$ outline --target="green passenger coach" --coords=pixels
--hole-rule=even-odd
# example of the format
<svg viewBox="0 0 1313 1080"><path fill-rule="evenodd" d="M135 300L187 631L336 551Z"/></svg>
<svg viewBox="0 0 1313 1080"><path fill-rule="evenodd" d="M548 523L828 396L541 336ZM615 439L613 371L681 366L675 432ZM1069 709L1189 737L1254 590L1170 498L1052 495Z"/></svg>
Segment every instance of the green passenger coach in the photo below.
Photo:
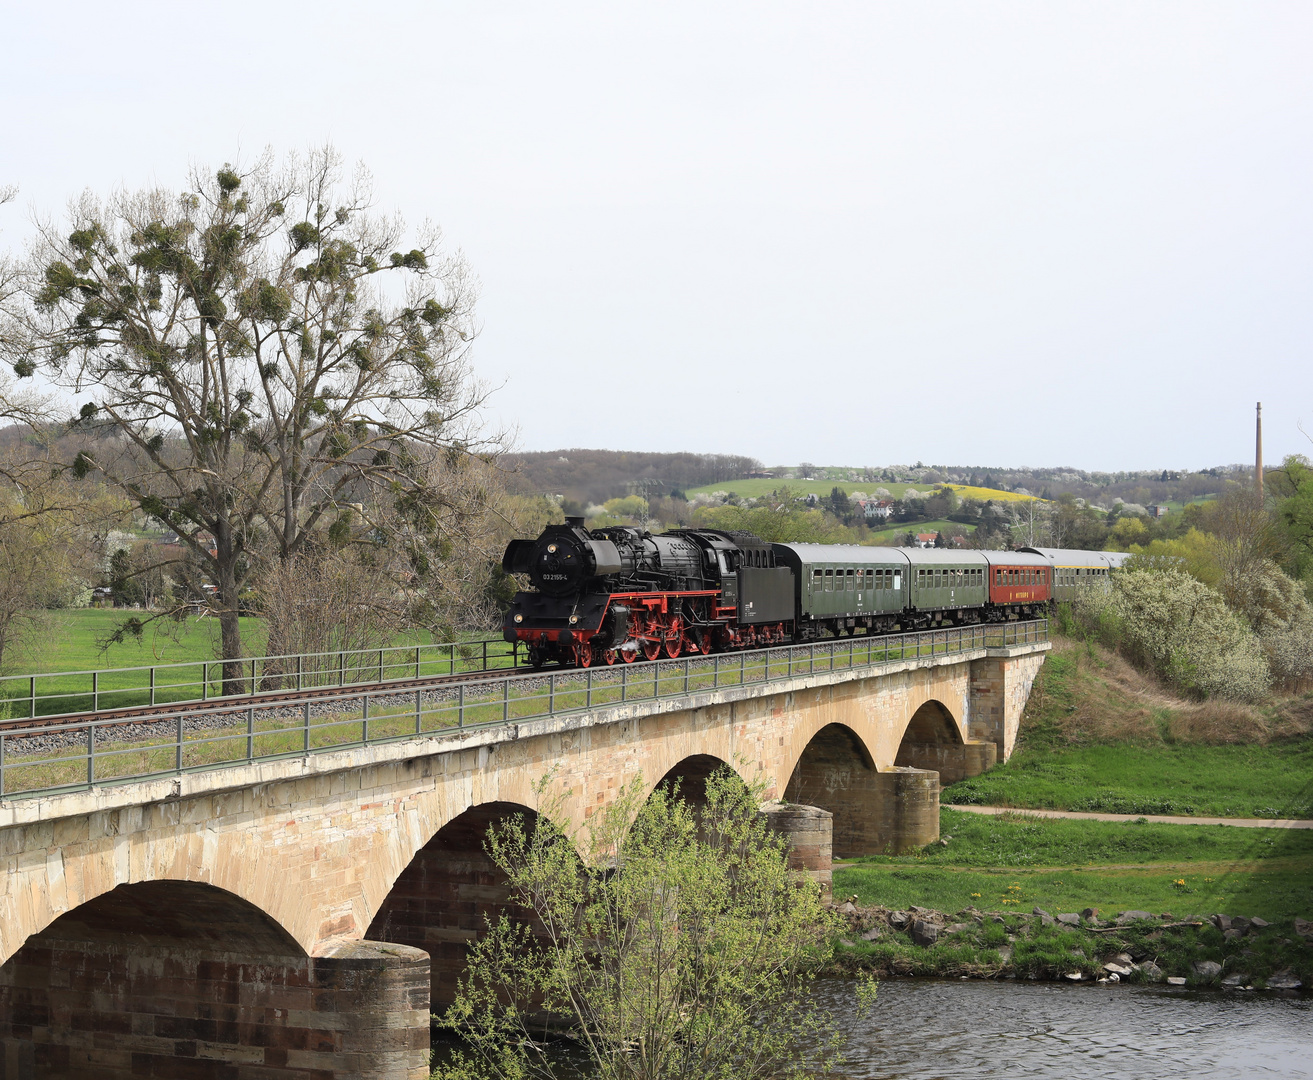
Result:
<svg viewBox="0 0 1313 1080"><path fill-rule="evenodd" d="M840 633L860 627L878 631L892 631L900 622L907 604L907 575L909 567L907 556L898 549L845 545L796 544L776 543L772 545L777 565L785 565L793 569L798 633L804 640L818 637L825 631Z"/></svg>

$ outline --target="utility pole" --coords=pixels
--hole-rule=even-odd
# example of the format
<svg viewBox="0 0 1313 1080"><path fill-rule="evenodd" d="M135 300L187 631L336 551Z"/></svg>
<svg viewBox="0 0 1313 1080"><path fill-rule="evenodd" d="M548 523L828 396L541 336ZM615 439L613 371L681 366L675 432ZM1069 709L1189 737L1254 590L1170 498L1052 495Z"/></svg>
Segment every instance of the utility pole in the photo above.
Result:
<svg viewBox="0 0 1313 1080"><path fill-rule="evenodd" d="M1264 497L1263 458L1262 435L1261 402L1257 402L1256 411L1256 457L1255 476L1259 505L1263 505Z"/></svg>

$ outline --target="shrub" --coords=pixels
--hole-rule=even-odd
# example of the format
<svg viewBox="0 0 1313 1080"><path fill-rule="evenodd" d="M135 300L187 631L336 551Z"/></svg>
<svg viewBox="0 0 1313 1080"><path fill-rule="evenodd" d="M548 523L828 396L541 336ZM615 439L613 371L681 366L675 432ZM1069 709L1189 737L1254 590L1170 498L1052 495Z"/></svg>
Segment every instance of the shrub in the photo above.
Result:
<svg viewBox="0 0 1313 1080"><path fill-rule="evenodd" d="M1131 660L1151 669L1178 690L1202 697L1217 697L1235 700L1259 700L1266 694L1271 679L1268 664L1259 640L1242 619L1227 607L1221 596L1185 572L1175 569L1130 569L1112 578L1108 587L1088 590L1076 607L1080 622L1108 646L1122 650Z"/></svg>

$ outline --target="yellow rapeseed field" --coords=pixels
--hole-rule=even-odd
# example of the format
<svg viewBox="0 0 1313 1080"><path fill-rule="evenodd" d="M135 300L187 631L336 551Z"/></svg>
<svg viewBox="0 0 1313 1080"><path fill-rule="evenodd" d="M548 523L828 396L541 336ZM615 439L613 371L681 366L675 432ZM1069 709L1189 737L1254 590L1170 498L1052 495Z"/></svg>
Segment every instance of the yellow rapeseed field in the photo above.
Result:
<svg viewBox="0 0 1313 1080"><path fill-rule="evenodd" d="M1025 501L1033 497L1012 492L973 486L957 484L945 484L944 486L952 489L958 497L965 499L972 499L984 502L991 499L999 501Z"/></svg>

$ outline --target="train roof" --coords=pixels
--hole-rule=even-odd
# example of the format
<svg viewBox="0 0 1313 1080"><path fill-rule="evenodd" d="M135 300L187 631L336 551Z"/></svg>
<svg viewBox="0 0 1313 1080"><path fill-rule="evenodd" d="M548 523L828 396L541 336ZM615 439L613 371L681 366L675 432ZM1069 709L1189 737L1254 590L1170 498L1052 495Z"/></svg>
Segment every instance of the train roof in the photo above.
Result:
<svg viewBox="0 0 1313 1080"><path fill-rule="evenodd" d="M904 549L855 545L832 545L809 543L777 543L771 545L777 550L782 548L793 554L803 563L835 562L906 565L908 552Z"/></svg>
<svg viewBox="0 0 1313 1080"><path fill-rule="evenodd" d="M974 566L987 564L982 552L973 549L923 548L902 549L912 565L925 564L944 564Z"/></svg>
<svg viewBox="0 0 1313 1080"><path fill-rule="evenodd" d="M1049 559L1028 549L1023 549L1018 551L1005 551L985 550L981 552L990 566L1051 566Z"/></svg>
<svg viewBox="0 0 1313 1080"><path fill-rule="evenodd" d="M1026 547L1019 550L1040 555L1052 565L1060 567L1074 567L1115 568L1120 566L1127 557L1125 553L1053 548Z"/></svg>

